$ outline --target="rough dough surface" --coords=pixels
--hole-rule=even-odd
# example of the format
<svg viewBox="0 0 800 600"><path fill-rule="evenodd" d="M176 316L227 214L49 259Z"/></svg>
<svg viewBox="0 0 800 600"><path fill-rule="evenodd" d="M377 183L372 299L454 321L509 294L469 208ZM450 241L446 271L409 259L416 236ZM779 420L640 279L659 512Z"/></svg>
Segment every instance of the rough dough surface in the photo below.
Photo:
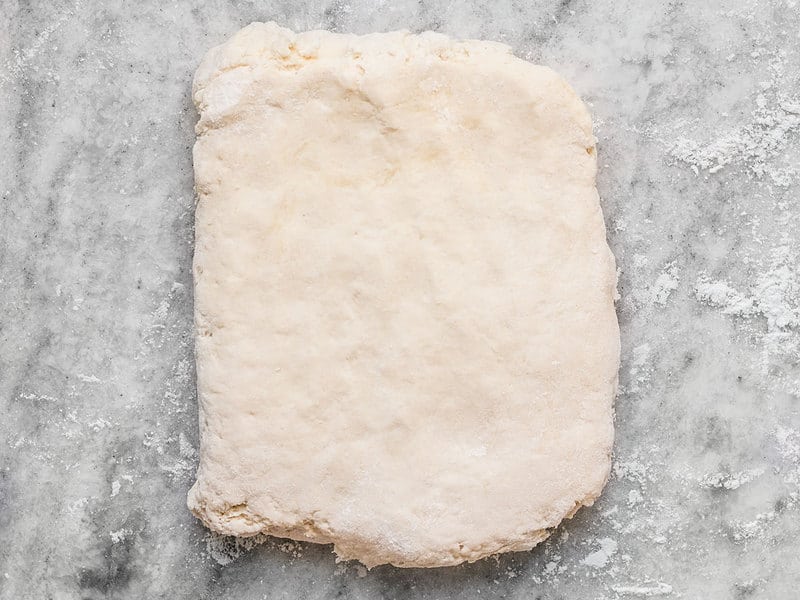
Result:
<svg viewBox="0 0 800 600"><path fill-rule="evenodd" d="M581 506L593 503L607 480L613 436L612 413L619 359L619 332L613 305L616 277L595 185L596 159L590 117L575 92L552 70L516 59L504 45L398 32L357 37L318 31L296 34L273 24L254 23L208 53L195 75L194 100L200 114L194 151L197 195L195 269L196 358L200 407L201 462L188 507L213 530L242 537L259 533L332 544L340 558L408 567L453 565L501 552L530 549Z"/></svg>

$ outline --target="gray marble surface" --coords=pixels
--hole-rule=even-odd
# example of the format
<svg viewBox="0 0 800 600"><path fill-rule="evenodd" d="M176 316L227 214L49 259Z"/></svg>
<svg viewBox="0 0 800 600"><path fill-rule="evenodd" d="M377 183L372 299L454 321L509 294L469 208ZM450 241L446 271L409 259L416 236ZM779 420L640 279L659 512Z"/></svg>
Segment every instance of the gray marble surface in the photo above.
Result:
<svg viewBox="0 0 800 600"><path fill-rule="evenodd" d="M650 2L599 0L453 2L442 0L295 2L122 2L3 0L0 4L0 534L0 597L4 599L189 598L491 598L796 598L800 572L800 228L800 1ZM505 41L521 56L559 69L592 107L599 141L599 185L621 278L619 310L623 350L613 477L600 501L562 526L550 541L534 550L438 571L336 564L330 547L270 541L256 547L209 535L184 508L197 457L197 411L190 331L193 202L190 152L196 116L190 101L190 79L204 51L253 20L273 20L296 29L320 28L357 33L404 28Z"/></svg>

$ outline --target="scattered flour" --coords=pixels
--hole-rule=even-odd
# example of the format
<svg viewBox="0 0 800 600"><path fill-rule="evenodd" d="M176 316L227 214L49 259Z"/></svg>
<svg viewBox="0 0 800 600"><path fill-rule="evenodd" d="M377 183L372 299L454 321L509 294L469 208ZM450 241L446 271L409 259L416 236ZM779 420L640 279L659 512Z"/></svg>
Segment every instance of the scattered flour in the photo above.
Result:
<svg viewBox="0 0 800 600"><path fill-rule="evenodd" d="M5 62L5 67L0 74L0 82L11 81L15 78L21 78L29 68L29 64L38 56L43 49L45 50L52 46L51 37L69 21L78 12L81 2L76 0L71 10L65 10L51 23L42 29L37 35L35 40L26 48L14 48L12 52L13 58Z"/></svg>
<svg viewBox="0 0 800 600"><path fill-rule="evenodd" d="M720 472L712 474L708 474L700 480L700 486L707 488L713 488L730 490L734 490L764 474L764 468L759 468L733 473Z"/></svg>
<svg viewBox="0 0 800 600"><path fill-rule="evenodd" d="M623 461L619 460L614 462L612 469L613 473L616 478L635 482L640 484L644 484L651 478L649 465L635 458Z"/></svg>
<svg viewBox="0 0 800 600"><path fill-rule="evenodd" d="M174 281L167 295L163 297L151 315L151 322L144 328L145 334L145 343L155 349L160 348L166 343L175 340L173 339L181 333L172 330L176 324L174 316L176 311L172 310L173 305L184 299L185 287L182 283Z"/></svg>
<svg viewBox="0 0 800 600"><path fill-rule="evenodd" d="M303 545L299 542L288 540L274 541L273 546L282 552L291 556L294 558L299 558L303 556Z"/></svg>
<svg viewBox="0 0 800 600"><path fill-rule="evenodd" d="M779 452L784 459L800 467L800 432L795 430L779 426L776 431L775 435L778 445Z"/></svg>
<svg viewBox="0 0 800 600"><path fill-rule="evenodd" d="M640 491L633 489L628 494L628 506L632 507L637 505L641 503L644 499Z"/></svg>
<svg viewBox="0 0 800 600"><path fill-rule="evenodd" d="M766 525L773 522L776 518L776 514L773 510L768 512L757 514L754 520L747 522L743 522L739 521L732 523L732 536L735 541L739 542L748 540L762 536L766 533Z"/></svg>
<svg viewBox="0 0 800 600"><path fill-rule="evenodd" d="M124 528L117 531L110 532L111 539L114 544L118 543L124 540L133 533L130 529L124 529Z"/></svg>
<svg viewBox="0 0 800 600"><path fill-rule="evenodd" d="M631 365L629 371L629 382L626 391L636 393L645 387L652 377L653 367L650 357L652 352L651 347L647 342L634 348L632 354Z"/></svg>
<svg viewBox="0 0 800 600"><path fill-rule="evenodd" d="M206 545L209 556L219 564L224 566L229 564L235 560L240 556L266 541L266 536L260 534L252 537L244 538L228 536L224 536L213 532L209 532L206 536Z"/></svg>
<svg viewBox="0 0 800 600"><path fill-rule="evenodd" d="M609 538L602 538L598 540L600 549L586 556L581 562L585 565L594 568L600 568L605 567L613 555L617 552L618 546L617 542Z"/></svg>
<svg viewBox="0 0 800 600"><path fill-rule="evenodd" d="M161 470L179 479L189 474L194 472L195 468L193 464L182 459L179 459L173 463L160 466Z"/></svg>
<svg viewBox="0 0 800 600"><path fill-rule="evenodd" d="M763 347L763 366L765 370L769 367L770 358L776 356L794 356L800 348L800 277L798 273L798 252L787 242L771 250L769 264L757 266L755 280L750 289L744 292L738 290L724 280L714 280L702 275L695 286L696 298L707 305L719 308L723 314L739 317L745 321L764 320L765 327L750 323L749 330L759 338Z"/></svg>
<svg viewBox="0 0 800 600"><path fill-rule="evenodd" d="M225 536L212 532L208 532L205 539L208 555L219 564L223 566L229 564L241 556L258 546L265 545L278 550L294 558L299 558L303 556L303 543L291 540L274 538L262 534L258 534L252 537L244 538Z"/></svg>
<svg viewBox="0 0 800 600"><path fill-rule="evenodd" d="M99 418L86 424L91 429L96 433L103 429L112 427L112 423L107 420L102 418Z"/></svg>
<svg viewBox="0 0 800 600"><path fill-rule="evenodd" d="M111 485L111 490L110 497L114 497L118 495L121 486L119 481L118 480L114 480Z"/></svg>
<svg viewBox="0 0 800 600"><path fill-rule="evenodd" d="M187 357L178 361L173 367L171 376L168 381L164 393L164 399L172 405L176 407L183 408L182 395L189 384L193 373L193 365L190 359Z"/></svg>
<svg viewBox="0 0 800 600"><path fill-rule="evenodd" d="M620 586L613 586L612 590L618 594L632 596L647 597L667 595L672 594L673 590L672 586L661 582L644 585Z"/></svg>
<svg viewBox="0 0 800 600"><path fill-rule="evenodd" d="M100 383L101 381L99 378L93 375L87 375L79 373L78 372L77 377L80 381L87 383Z"/></svg>
<svg viewBox="0 0 800 600"><path fill-rule="evenodd" d="M722 308L722 313L727 315L750 316L757 314L754 304L754 298L746 296L733 289L730 285L723 281L714 281L702 276L696 286L696 294L699 299L709 305Z"/></svg>
<svg viewBox="0 0 800 600"><path fill-rule="evenodd" d="M783 470L783 479L786 484L796 486L800 491L800 431L779 426L774 434L777 442L777 449L779 454L788 464Z"/></svg>
<svg viewBox="0 0 800 600"><path fill-rule="evenodd" d="M53 402L57 403L62 401L55 397L45 394L37 394L24 392L20 392L18 397L22 399L36 401L42 401Z"/></svg>
<svg viewBox="0 0 800 600"><path fill-rule="evenodd" d="M652 303L661 306L665 306L668 299L672 292L677 290L679 281L679 271L674 261L667 264L657 278L650 290Z"/></svg>
<svg viewBox="0 0 800 600"><path fill-rule="evenodd" d="M183 432L180 432L177 438L178 454L177 458L172 452L165 452L164 447L160 446L156 447L156 452L170 462L160 464L160 468L174 477L181 478L188 474L193 473L195 469L197 452ZM173 444L177 441L174 436L166 440L167 444ZM148 441L147 438L145 441L147 446Z"/></svg>
<svg viewBox="0 0 800 600"><path fill-rule="evenodd" d="M697 175L702 170L712 174L726 167L738 164L743 165L745 172L759 179L768 176L774 184L787 188L796 178L797 172L794 167L773 165L774 161L787 146L790 134L800 132L800 100L776 96L769 98L760 93L756 98L756 107L752 112L750 122L743 127L726 132L711 142L699 142L683 137L676 140L668 151L673 157L690 166Z"/></svg>
<svg viewBox="0 0 800 600"><path fill-rule="evenodd" d="M565 567L559 564L561 559L560 555L557 554L552 557L552 559L545 564L543 572L544 576L552 576L565 570Z"/></svg>
<svg viewBox="0 0 800 600"><path fill-rule="evenodd" d="M197 453L193 446L192 446L183 432L179 433L179 454L183 457L189 459L193 458L198 455Z"/></svg>

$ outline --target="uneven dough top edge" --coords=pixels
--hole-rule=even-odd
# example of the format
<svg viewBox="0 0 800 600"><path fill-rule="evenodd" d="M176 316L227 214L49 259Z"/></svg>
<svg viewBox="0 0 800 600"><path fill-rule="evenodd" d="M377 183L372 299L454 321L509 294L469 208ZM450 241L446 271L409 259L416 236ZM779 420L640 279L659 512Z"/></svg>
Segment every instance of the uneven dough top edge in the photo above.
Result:
<svg viewBox="0 0 800 600"><path fill-rule="evenodd" d="M356 60L362 56L391 56L402 59L427 55L451 60L478 54L494 54L516 59L510 47L502 43L478 40L454 40L445 35L428 31L416 35L406 30L361 35L336 33L323 30L313 30L297 33L274 22L254 22L241 29L225 42L210 49L205 55L197 69L193 82L193 95L196 99L198 91L202 90L218 75L235 68L268 64L302 66L303 61L320 60L335 60L348 57Z"/></svg>

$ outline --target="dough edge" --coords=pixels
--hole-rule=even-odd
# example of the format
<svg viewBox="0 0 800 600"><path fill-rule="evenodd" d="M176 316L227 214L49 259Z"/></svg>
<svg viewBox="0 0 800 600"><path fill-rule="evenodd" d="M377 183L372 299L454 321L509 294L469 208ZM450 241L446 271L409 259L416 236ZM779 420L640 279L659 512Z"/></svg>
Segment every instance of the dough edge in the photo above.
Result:
<svg viewBox="0 0 800 600"><path fill-rule="evenodd" d="M386 563L401 568L426 568L456 566L465 562L470 563L501 553L529 551L549 537L563 520L572 518L580 508L593 505L605 485L597 493L576 503L573 508L555 520L551 527L532 530L512 539L497 539L488 541L479 546L467 548L462 543L434 551L398 552L385 547L378 549L373 540L366 540L356 535L343 535L329 530L326 524L317 522L312 518L297 518L292 521L272 520L253 513L245 504L222 508L210 506L206 499L210 495L202 492L202 477L198 477L198 481L190 490L187 504L191 511L209 529L219 534L247 538L262 535L320 544L333 544L337 562L357 560L369 569ZM608 469L610 475L610 461L609 455Z"/></svg>
<svg viewBox="0 0 800 600"><path fill-rule="evenodd" d="M479 40L454 40L445 35L430 31L414 34L407 30L400 30L362 35L340 34L322 30L295 32L271 22L254 22L241 29L225 42L210 49L205 55L197 69L193 82L193 96L197 104L204 89L219 75L237 68L270 63L279 63L291 69L297 68L310 59L336 59L344 56L359 57L363 55L384 57L389 56L405 59L425 53L431 53L442 58L451 59L481 53L501 54L517 60L508 44Z"/></svg>

